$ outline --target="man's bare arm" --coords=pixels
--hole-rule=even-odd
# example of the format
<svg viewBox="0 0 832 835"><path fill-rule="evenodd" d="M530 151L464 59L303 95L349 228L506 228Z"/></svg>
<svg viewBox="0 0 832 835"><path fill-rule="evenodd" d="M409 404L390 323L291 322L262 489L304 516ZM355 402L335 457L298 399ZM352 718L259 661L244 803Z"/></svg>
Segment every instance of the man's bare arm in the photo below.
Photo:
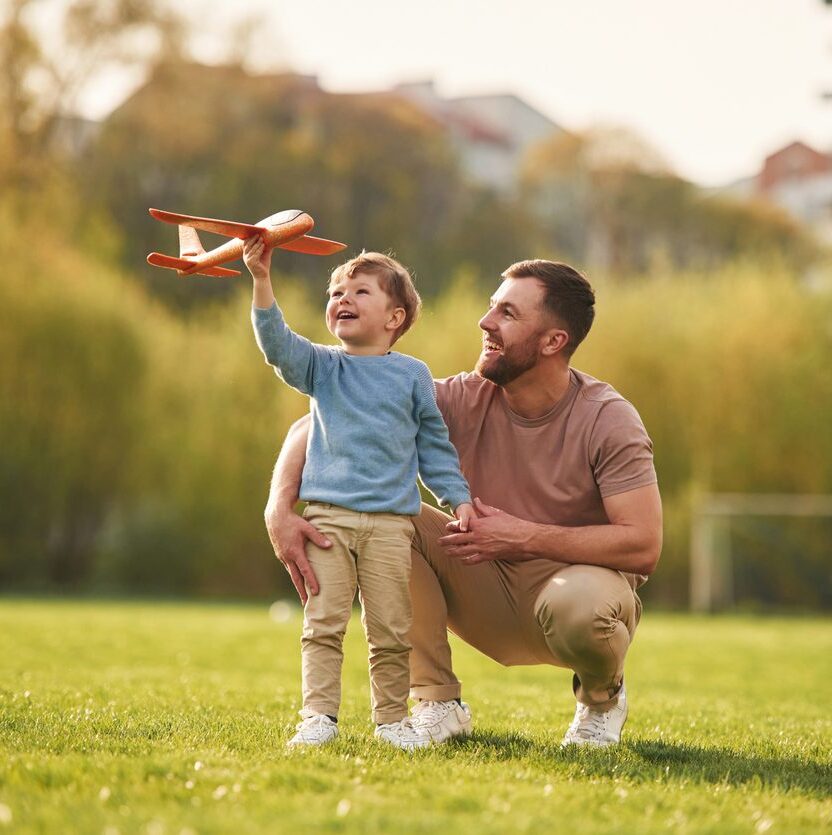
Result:
<svg viewBox="0 0 832 835"><path fill-rule="evenodd" d="M302 602L306 604L307 592L315 596L319 590L317 580L306 558L305 543L307 539L322 547L330 547L331 542L315 528L293 511L297 502L306 453L306 445L310 419L307 414L290 427L274 468L268 499L264 514L267 530L276 556L285 566Z"/></svg>
<svg viewBox="0 0 832 835"><path fill-rule="evenodd" d="M439 541L450 555L458 557L467 565L497 559L510 561L542 558L573 564L591 564L639 574L651 574L659 559L662 542L662 512L660 496L657 485L649 485L604 499L604 505L609 521L607 525L572 527L541 524L525 521L475 500L475 506L481 517L472 521L469 533L455 532L452 522L449 528L451 532Z"/></svg>

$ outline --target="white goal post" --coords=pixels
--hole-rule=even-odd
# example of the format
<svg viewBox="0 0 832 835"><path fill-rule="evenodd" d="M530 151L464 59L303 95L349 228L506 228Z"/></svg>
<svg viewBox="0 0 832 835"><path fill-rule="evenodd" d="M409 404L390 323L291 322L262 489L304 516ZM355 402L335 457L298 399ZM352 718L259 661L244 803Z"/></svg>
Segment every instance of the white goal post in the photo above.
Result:
<svg viewBox="0 0 832 835"><path fill-rule="evenodd" d="M694 506L691 521L690 562L690 606L693 611L710 612L731 606L734 598L732 560L730 544L730 518L737 516L767 516L832 517L832 495L818 494L752 494L725 493L704 495Z"/></svg>

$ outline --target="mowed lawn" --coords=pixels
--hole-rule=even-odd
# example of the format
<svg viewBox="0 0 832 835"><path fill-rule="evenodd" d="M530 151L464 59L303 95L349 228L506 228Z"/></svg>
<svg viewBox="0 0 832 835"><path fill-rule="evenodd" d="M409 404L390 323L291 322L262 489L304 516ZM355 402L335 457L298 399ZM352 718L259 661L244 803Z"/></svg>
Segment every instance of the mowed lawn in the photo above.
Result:
<svg viewBox="0 0 832 835"><path fill-rule="evenodd" d="M340 740L328 748L292 754L284 747L299 710L299 608L292 606L233 605L4 600L0 600L0 832L88 833L273 833L708 832L787 833L832 831L832 620L815 618L698 617L645 613L627 669L631 711L623 745L612 751L561 750L558 742L574 711L569 673L551 667L504 669L455 641L456 665L475 718L475 733L469 740L408 755L376 744L369 719L365 643L356 618L347 639Z"/></svg>

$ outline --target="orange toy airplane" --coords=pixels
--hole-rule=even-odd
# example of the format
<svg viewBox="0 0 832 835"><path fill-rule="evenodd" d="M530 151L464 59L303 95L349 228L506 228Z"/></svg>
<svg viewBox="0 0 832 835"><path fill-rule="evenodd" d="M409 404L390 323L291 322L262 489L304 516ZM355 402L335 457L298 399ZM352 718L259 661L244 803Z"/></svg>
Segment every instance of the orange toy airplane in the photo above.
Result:
<svg viewBox="0 0 832 835"><path fill-rule="evenodd" d="M241 271L218 266L242 257L245 240L256 235L263 234L267 245L291 251L317 255L330 255L346 248L346 244L307 235L314 225L312 217L303 211L293 210L282 211L264 219L253 225L222 220L185 215L150 208L149 213L158 220L179 226L180 254L178 258L154 252L147 256L147 262L152 265L175 270L181 275L236 276ZM234 238L206 253L196 230L202 230Z"/></svg>

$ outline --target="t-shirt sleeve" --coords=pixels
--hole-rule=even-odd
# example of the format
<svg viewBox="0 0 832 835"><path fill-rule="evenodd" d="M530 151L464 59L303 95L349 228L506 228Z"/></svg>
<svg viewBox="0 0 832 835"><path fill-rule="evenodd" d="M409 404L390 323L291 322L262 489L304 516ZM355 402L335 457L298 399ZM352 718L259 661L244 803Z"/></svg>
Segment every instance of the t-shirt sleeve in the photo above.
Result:
<svg viewBox="0 0 832 835"><path fill-rule="evenodd" d="M263 353L266 361L287 384L305 394L314 394L315 384L324 378L334 367L335 359L331 350L325 346L315 344L306 338L295 333L288 326L279 307L274 303L267 309L252 307L252 322L257 343Z"/></svg>
<svg viewBox="0 0 832 835"><path fill-rule="evenodd" d="M590 436L590 459L594 477L603 498L649 485L658 482L654 466L652 443L637 411L630 403L622 399L605 402L599 412Z"/></svg>
<svg viewBox="0 0 832 835"><path fill-rule="evenodd" d="M460 381L459 375L455 376L434 380L436 404L449 430L458 410L454 407L462 392L462 387Z"/></svg>

